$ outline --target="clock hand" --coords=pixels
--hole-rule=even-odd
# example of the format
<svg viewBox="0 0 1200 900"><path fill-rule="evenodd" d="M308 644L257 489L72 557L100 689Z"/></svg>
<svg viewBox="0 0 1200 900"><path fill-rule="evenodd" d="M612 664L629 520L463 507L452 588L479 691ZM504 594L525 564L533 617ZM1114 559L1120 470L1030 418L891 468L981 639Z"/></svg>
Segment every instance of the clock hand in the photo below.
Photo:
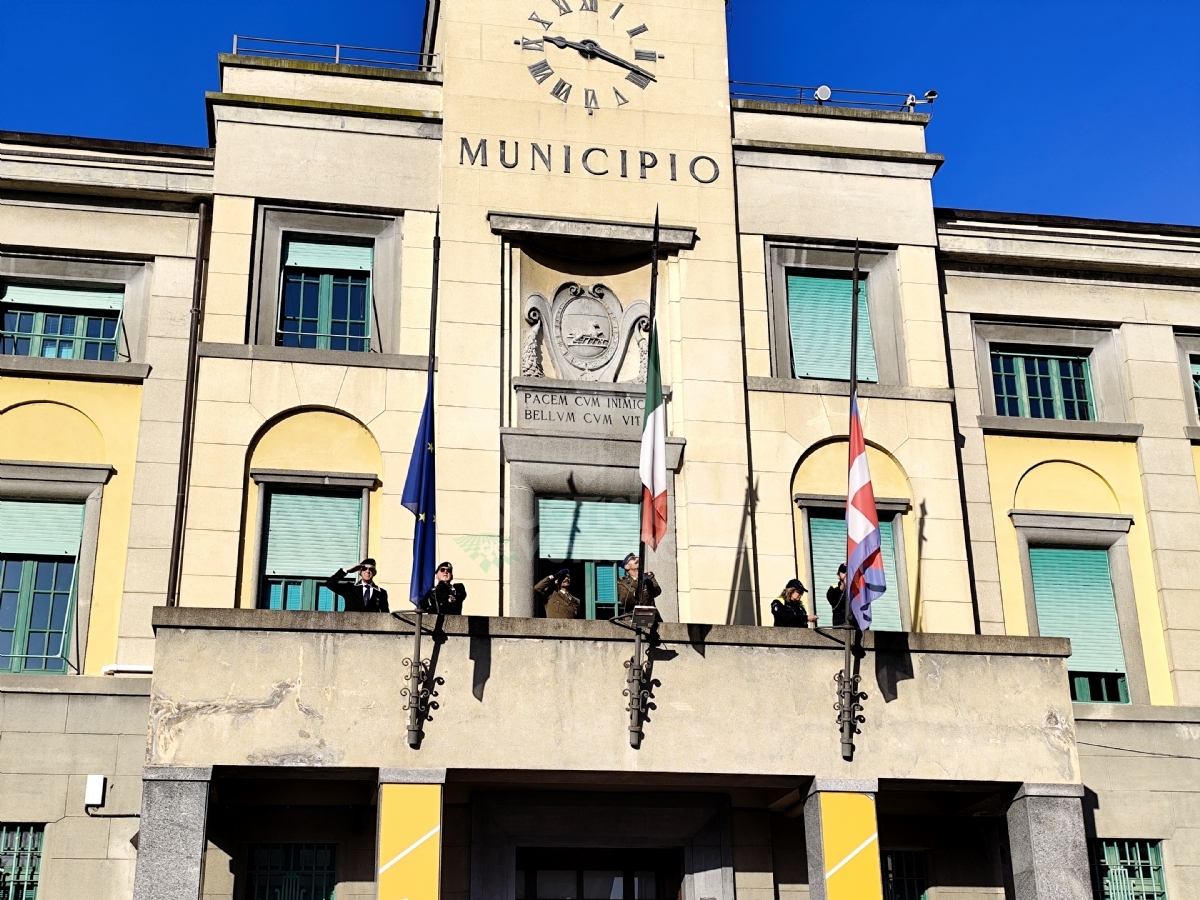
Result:
<svg viewBox="0 0 1200 900"><path fill-rule="evenodd" d="M651 81L658 81L654 75L638 66L625 60L603 48L594 41L588 39L578 43L570 41L562 36L547 37L543 39L561 49L575 49L586 59L599 58L618 66L639 74Z"/></svg>

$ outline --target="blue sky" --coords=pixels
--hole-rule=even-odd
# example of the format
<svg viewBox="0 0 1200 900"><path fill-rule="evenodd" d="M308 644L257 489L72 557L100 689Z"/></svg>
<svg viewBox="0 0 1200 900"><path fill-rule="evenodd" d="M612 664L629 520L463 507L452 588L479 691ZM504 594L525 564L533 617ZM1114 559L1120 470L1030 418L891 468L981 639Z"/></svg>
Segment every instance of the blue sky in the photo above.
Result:
<svg viewBox="0 0 1200 900"><path fill-rule="evenodd" d="M948 157L934 184L938 205L1200 225L1200 2L1165 0L930 0L923 2L772 0L731 0L731 76L735 79L922 93L932 87L941 93L927 134L929 149ZM0 25L0 129L187 144L207 142L203 92L217 88L216 53L229 50L232 33L408 49L417 48L424 0L289 0L189 2L154 0L5 0Z"/></svg>

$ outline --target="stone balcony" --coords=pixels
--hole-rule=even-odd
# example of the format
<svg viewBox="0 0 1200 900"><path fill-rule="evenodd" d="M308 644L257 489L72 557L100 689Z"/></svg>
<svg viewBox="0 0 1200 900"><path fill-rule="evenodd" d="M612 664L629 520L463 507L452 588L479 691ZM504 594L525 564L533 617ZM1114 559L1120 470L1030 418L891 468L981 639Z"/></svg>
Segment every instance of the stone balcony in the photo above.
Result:
<svg viewBox="0 0 1200 900"><path fill-rule="evenodd" d="M441 683L418 750L408 746L405 687L415 628L392 615L159 607L153 615L157 638L147 765L183 767L222 765L509 770L845 777L1078 784L1080 776L1066 666L1070 643L1064 639L936 634L866 634L860 663L866 715L853 763L842 761L836 724L834 676L842 666L841 632L665 623L650 654L653 695L640 750L629 747L624 665L633 653L632 632L610 622L474 617L447 617L422 644Z"/></svg>

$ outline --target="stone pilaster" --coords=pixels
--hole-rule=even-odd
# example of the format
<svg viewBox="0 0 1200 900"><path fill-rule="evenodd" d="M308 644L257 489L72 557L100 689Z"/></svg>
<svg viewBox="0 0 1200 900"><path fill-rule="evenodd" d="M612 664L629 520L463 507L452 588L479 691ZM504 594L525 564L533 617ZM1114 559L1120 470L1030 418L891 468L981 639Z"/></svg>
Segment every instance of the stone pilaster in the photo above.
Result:
<svg viewBox="0 0 1200 900"><path fill-rule="evenodd" d="M197 900L200 895L206 839L206 825L209 790L212 772L211 767L149 767L143 770L143 789L134 892L134 900Z"/></svg>
<svg viewBox="0 0 1200 900"><path fill-rule="evenodd" d="M1092 896L1081 801L1083 794L1082 785L1027 784L1021 787L1008 811L1009 838L1016 900L1089 900Z"/></svg>

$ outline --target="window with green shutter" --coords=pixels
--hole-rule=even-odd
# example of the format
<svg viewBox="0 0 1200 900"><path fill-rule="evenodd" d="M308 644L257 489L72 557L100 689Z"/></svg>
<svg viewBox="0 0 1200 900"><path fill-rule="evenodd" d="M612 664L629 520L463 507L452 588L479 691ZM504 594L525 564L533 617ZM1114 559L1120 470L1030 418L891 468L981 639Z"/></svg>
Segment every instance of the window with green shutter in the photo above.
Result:
<svg viewBox="0 0 1200 900"><path fill-rule="evenodd" d="M626 574L619 564L629 552L637 552L640 539L640 505L625 501L583 501L563 499L539 498L539 559L537 570L538 580L565 567L571 572L571 592L583 600L587 619L608 619L617 614L617 581Z"/></svg>
<svg viewBox="0 0 1200 900"><path fill-rule="evenodd" d="M40 868L44 838L44 825L0 823L0 900L37 900L40 880Z"/></svg>
<svg viewBox="0 0 1200 900"><path fill-rule="evenodd" d="M0 500L0 672L62 674L67 671L68 639L73 622L76 593L76 567L82 533L83 504Z"/></svg>
<svg viewBox="0 0 1200 900"><path fill-rule="evenodd" d="M818 626L829 628L832 624L832 610L825 597L828 587L837 583L837 568L846 562L847 530L843 514L830 515L821 510L809 510L809 539L813 566L811 594L805 596L805 604L809 612L818 616ZM889 520L880 520L880 542L887 587L887 591L871 605L873 631L903 631L900 607L900 589L896 561L894 528L901 526L899 516Z"/></svg>
<svg viewBox="0 0 1200 900"><path fill-rule="evenodd" d="M789 273L787 277L787 301L793 373L794 377L848 380L850 376L850 351L852 300L852 281L849 275L834 274L824 275ZM867 296L867 281L864 277L859 283L858 379L864 382L878 382L878 375Z"/></svg>
<svg viewBox="0 0 1200 900"><path fill-rule="evenodd" d="M1088 842L1094 895L1097 900L1167 900L1167 896L1160 841L1093 839Z"/></svg>
<svg viewBox="0 0 1200 900"><path fill-rule="evenodd" d="M268 495L264 505L263 566L262 585L258 604L260 608L296 610L344 611L344 601L324 586L324 582L342 566L361 558L363 507L362 493L304 492L273 489Z"/></svg>
<svg viewBox="0 0 1200 900"><path fill-rule="evenodd" d="M1200 413L1200 364L1195 356L1190 359L1190 368L1194 397L1198 413Z"/></svg>
<svg viewBox="0 0 1200 900"><path fill-rule="evenodd" d="M1044 636L1068 637L1071 641L1072 652L1068 665L1073 699L1080 702L1129 702L1124 654L1106 550L1050 547L1031 547L1029 557L1039 632Z"/></svg>
<svg viewBox="0 0 1200 900"><path fill-rule="evenodd" d="M243 895L248 900L334 900L337 876L336 844L275 843L249 845L247 856L247 884Z"/></svg>
<svg viewBox="0 0 1200 900"><path fill-rule="evenodd" d="M283 271L276 341L277 346L369 352L371 333L371 276L373 261L373 247L323 242L310 239L287 241Z"/></svg>
<svg viewBox="0 0 1200 900"><path fill-rule="evenodd" d="M997 415L1003 416L1082 421L1091 421L1095 419L1090 381L1090 362L1086 356L1049 355L992 350L991 361Z"/></svg>
<svg viewBox="0 0 1200 900"><path fill-rule="evenodd" d="M48 358L114 361L119 357L120 328L124 297L124 290L82 288L25 284L0 284L0 315L3 325L0 331L0 353L7 355L34 356Z"/></svg>
<svg viewBox="0 0 1200 900"><path fill-rule="evenodd" d="M884 894L884 900L926 900L928 887L925 872L923 852L911 851L886 850L881 852L881 865Z"/></svg>

